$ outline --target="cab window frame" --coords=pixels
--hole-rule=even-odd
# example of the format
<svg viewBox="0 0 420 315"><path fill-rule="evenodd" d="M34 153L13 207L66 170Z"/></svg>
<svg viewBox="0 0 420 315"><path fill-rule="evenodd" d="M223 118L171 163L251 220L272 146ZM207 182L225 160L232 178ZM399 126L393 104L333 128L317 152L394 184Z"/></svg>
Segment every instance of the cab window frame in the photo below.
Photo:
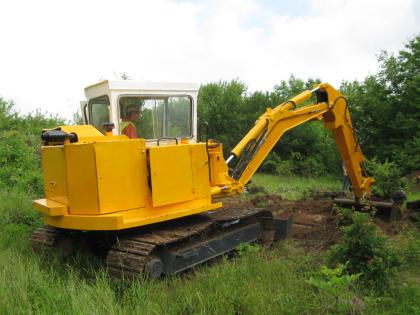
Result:
<svg viewBox="0 0 420 315"><path fill-rule="evenodd" d="M88 108L88 104L89 103L85 104L83 108L83 112L82 115L83 113L84 122L85 124L89 124L90 122Z"/></svg>

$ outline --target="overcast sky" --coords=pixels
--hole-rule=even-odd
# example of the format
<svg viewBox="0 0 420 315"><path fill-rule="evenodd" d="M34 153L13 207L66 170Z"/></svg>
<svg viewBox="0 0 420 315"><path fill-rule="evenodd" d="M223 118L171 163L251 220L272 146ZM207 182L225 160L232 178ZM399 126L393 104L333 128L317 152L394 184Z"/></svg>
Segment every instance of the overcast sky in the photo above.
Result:
<svg viewBox="0 0 420 315"><path fill-rule="evenodd" d="M55 113L70 119L84 97L83 88L102 79L114 80L119 73L125 72L134 80L189 82L202 83L239 78L248 85L249 91L270 89L281 80L286 80L292 73L299 78L318 77L337 86L343 80L361 79L377 70L377 55L381 50L398 51L410 39L420 31L420 0L298 0L291 1L259 0L223 0L183 1L179 0L131 1L42 1L0 0L0 96L14 100L18 110L24 113L40 108L43 112Z"/></svg>

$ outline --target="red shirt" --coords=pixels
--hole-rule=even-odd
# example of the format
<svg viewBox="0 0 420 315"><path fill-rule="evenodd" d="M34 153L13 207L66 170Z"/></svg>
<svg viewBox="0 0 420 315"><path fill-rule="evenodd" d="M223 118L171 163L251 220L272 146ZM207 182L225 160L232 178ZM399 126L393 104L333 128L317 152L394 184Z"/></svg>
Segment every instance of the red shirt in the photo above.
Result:
<svg viewBox="0 0 420 315"><path fill-rule="evenodd" d="M122 131L122 133L129 137L131 139L133 139L138 138L137 131L134 125L132 124L128 124Z"/></svg>

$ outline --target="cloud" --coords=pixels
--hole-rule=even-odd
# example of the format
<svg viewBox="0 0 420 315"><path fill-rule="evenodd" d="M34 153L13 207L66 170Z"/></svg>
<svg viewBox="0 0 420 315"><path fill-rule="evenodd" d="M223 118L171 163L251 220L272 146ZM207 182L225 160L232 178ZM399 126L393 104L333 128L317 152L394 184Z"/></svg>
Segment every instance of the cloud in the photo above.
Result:
<svg viewBox="0 0 420 315"><path fill-rule="evenodd" d="M0 22L0 95L15 100L19 109L25 112L38 108L70 118L77 109L79 100L83 98L83 88L103 78L115 79L114 73L124 72L138 80L206 82L238 78L248 84L250 90L267 90L292 73L301 78L317 77L337 85L343 80L361 79L377 70L376 54L381 50L396 51L403 47L403 43L418 32L420 23L418 7L415 0L388 1L328 0L298 1L295 7L274 1L238 0L171 1L167 0L145 1L12 1L0 3L2 15Z"/></svg>

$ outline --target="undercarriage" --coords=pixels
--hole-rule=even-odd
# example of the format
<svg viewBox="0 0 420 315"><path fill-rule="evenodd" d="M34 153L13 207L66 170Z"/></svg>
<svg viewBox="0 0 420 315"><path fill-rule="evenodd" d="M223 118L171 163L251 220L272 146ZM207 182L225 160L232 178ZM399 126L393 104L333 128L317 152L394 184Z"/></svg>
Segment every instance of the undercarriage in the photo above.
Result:
<svg viewBox="0 0 420 315"><path fill-rule="evenodd" d="M226 208L218 211L212 211L180 219L142 227L112 232L79 231L60 229L49 226L44 226L35 231L31 237L32 248L37 251L59 248L60 253L70 253L82 246L86 245L89 249L103 257L105 265L110 275L118 277L137 277L141 275L156 277L178 273L232 251L239 245L245 243L261 242L268 243L289 237L292 225L292 216L278 217L266 209Z"/></svg>

